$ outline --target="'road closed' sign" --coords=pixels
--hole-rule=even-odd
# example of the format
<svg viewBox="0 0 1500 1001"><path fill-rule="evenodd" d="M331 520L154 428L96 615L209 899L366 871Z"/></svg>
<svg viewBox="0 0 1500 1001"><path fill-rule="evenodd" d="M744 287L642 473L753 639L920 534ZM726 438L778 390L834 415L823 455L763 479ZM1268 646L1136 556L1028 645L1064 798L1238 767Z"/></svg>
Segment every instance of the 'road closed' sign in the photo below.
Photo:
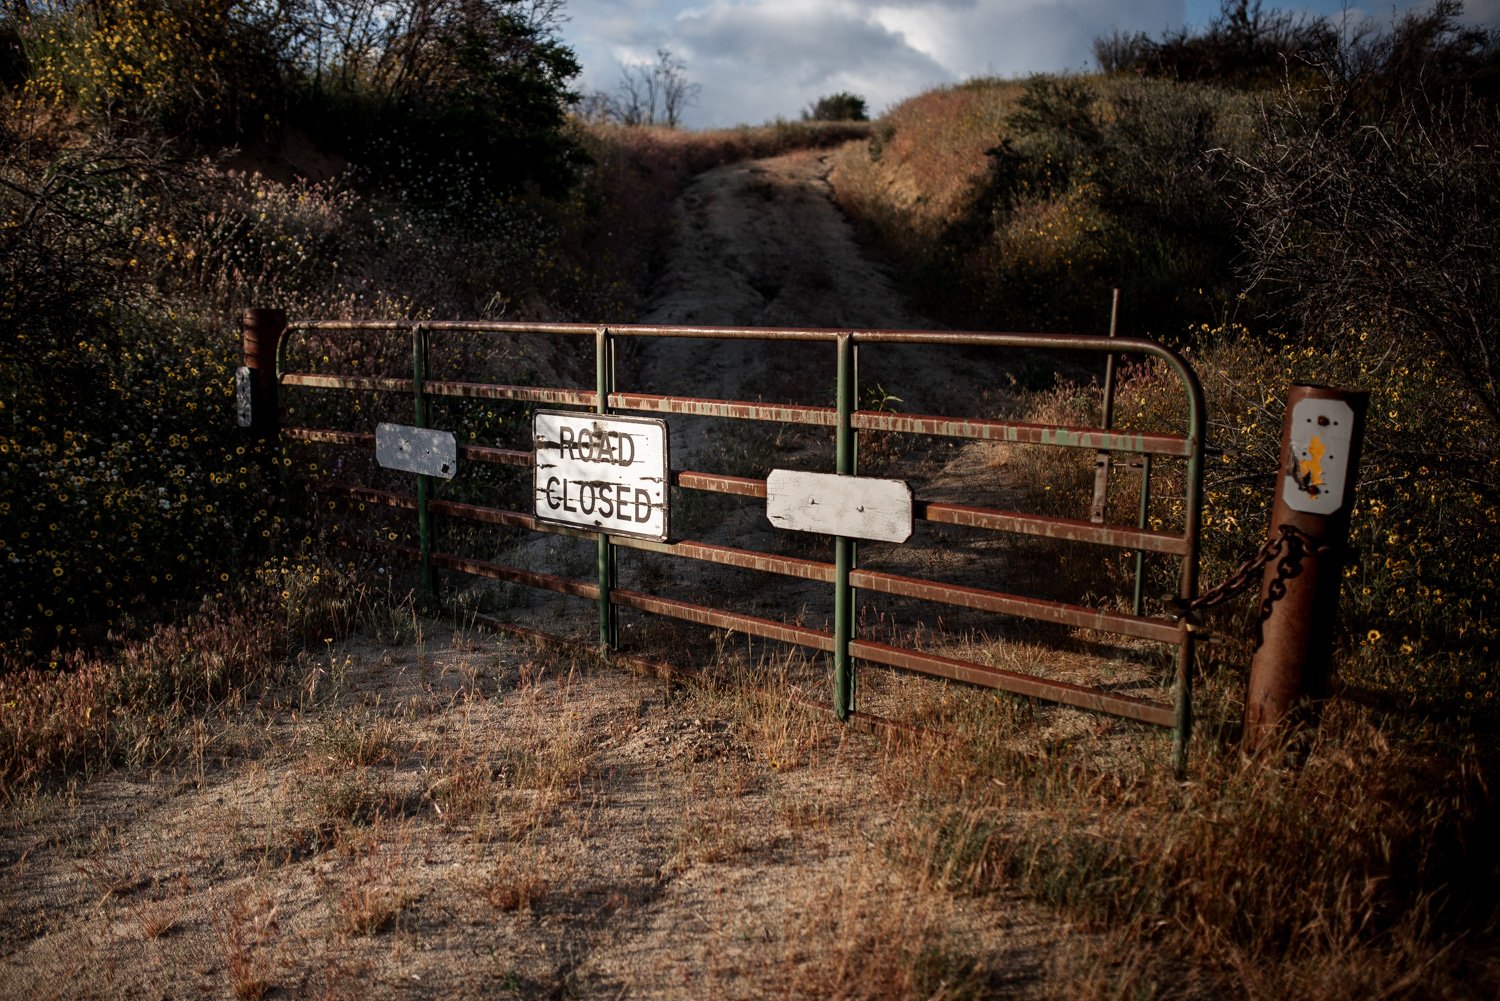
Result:
<svg viewBox="0 0 1500 1001"><path fill-rule="evenodd" d="M539 521L623 535L660 540L667 539L668 455L666 422L654 419L596 415L581 412L539 411L534 414L534 514Z"/></svg>

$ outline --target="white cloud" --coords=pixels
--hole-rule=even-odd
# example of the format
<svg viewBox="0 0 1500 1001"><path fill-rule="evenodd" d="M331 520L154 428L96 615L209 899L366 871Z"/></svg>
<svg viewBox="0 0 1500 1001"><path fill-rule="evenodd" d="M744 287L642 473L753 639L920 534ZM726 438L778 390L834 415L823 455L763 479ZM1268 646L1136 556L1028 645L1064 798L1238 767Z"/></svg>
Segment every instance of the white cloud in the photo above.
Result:
<svg viewBox="0 0 1500 1001"><path fill-rule="evenodd" d="M883 24L901 32L911 43L963 77L985 74L1009 76L1032 72L1083 69L1091 59L1093 38L1117 29L1155 33L1182 23L1186 14L1182 0L1134 0L1128 3L1099 0L990 0L965 7L902 4L876 7L873 16Z"/></svg>
<svg viewBox="0 0 1500 1001"><path fill-rule="evenodd" d="M759 122L778 116L795 117L819 96L845 89L863 95L874 112L931 86L989 74L1008 76L1038 71L1080 69L1090 61L1093 38L1117 28L1155 33L1186 20L1184 0L675 0L571 0L565 36L584 64L584 89L613 89L620 77L620 62L634 62L665 45L687 62L689 76L703 87L699 103L687 119L694 126Z"/></svg>
<svg viewBox="0 0 1500 1001"><path fill-rule="evenodd" d="M674 25L681 53L703 86L702 109L714 123L755 122L777 116L794 117L820 95L843 90L861 92L875 107L924 88L956 79L955 74L880 24L857 4L789 2L785 0L761 0L753 3L720 2L683 12Z"/></svg>

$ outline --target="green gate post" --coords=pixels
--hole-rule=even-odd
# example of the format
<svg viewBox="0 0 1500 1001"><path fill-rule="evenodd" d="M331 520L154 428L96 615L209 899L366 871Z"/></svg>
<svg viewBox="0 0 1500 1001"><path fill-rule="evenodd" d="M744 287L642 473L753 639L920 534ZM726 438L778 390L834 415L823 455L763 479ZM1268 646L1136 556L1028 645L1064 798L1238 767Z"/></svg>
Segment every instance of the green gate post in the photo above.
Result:
<svg viewBox="0 0 1500 1001"><path fill-rule="evenodd" d="M604 652L613 649L618 645L618 622L610 594L617 582L617 554L614 546L602 529L598 536L598 609L599 645ZM596 330L596 412L602 415L609 413L608 400L614 389L614 341L606 326ZM670 485L664 485L664 489L670 489Z"/></svg>
<svg viewBox="0 0 1500 1001"><path fill-rule="evenodd" d="M1190 448L1186 470L1183 535L1190 543L1190 551L1183 561L1178 600L1190 602L1197 597L1199 568L1198 541L1201 533L1204 465L1203 454L1207 425L1205 403L1201 386L1192 370L1180 357L1171 356L1165 359L1181 380L1188 395L1189 417L1188 437ZM1182 623L1174 682L1174 721L1171 758L1173 771L1180 779L1186 775L1187 757L1194 719L1192 707L1196 634L1185 618ZM1143 468L1143 512L1149 504L1149 465Z"/></svg>
<svg viewBox="0 0 1500 1001"><path fill-rule="evenodd" d="M431 601L435 594L431 552L431 516L428 507L430 491L430 476L418 475L416 484L417 496L418 534L420 557L420 592L424 601ZM427 368L428 332L420 322L412 328L413 367L414 425L422 429L427 426L424 386Z"/></svg>
<svg viewBox="0 0 1500 1001"><path fill-rule="evenodd" d="M854 541L848 537L838 536L835 541L834 646L834 710L838 719L847 720L853 708L854 672L849 650L853 635L853 613L854 597L849 582L853 561ZM854 344L851 335L839 334L837 341L836 438L835 472L842 475L853 475L855 470L854 430L851 421L855 403Z"/></svg>

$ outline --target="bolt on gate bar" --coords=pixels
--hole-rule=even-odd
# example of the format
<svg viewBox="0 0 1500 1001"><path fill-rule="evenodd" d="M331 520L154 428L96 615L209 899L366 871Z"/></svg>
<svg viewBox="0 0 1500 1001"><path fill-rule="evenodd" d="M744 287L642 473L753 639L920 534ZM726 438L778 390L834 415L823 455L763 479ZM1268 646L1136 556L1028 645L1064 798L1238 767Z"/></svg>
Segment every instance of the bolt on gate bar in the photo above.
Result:
<svg viewBox="0 0 1500 1001"><path fill-rule="evenodd" d="M573 407L605 414L617 411L716 417L835 428L835 473L854 475L859 431L880 431L1062 447L1136 456L1141 479L1138 525L1130 527L916 499L913 514L923 521L1111 547L1137 554L1136 600L1129 614L856 567L854 540L836 536L834 564L676 538L662 542L539 523L528 513L430 498L427 477L419 475L416 496L346 484L320 484L320 489L349 499L416 511L418 548L379 544L419 562L423 589L431 593L433 569L444 569L597 601L600 646L613 649L618 639L617 608L623 607L809 648L834 656L834 714L846 720L852 711L855 659L1005 691L1173 729L1173 767L1182 772L1192 723L1193 627L1184 619L1144 615L1140 603L1140 557L1147 552L1179 558L1179 597L1190 601L1197 592L1205 407L1198 377L1175 351L1145 339L1066 334L754 328L461 321L307 321L288 324L275 350L279 386L412 394L416 426L425 427L429 397L456 397ZM1163 361L1180 381L1188 411L1188 434L1124 432L1105 427L1081 427L856 409L858 347L881 344L986 347L1140 356ZM1171 705L857 638L854 628L854 592L858 589L1155 641L1178 647ZM687 338L831 343L836 349L836 405L825 407L621 392L614 384L616 347L622 338ZM832 584L835 602L831 632L620 588L616 552L622 547ZM431 378L426 370L428 339L433 332L594 338L595 388L552 388ZM432 515L594 540L598 547L597 581L592 583L432 550ZM406 334L412 340L412 379L286 371L289 335L356 333ZM1173 533L1149 528L1151 459L1158 456L1186 459L1182 529ZM685 489L764 499L766 480L672 468L670 485ZM375 436L359 432L289 426L281 431L286 440L370 448ZM530 468L533 452L467 444L458 449L463 460Z"/></svg>

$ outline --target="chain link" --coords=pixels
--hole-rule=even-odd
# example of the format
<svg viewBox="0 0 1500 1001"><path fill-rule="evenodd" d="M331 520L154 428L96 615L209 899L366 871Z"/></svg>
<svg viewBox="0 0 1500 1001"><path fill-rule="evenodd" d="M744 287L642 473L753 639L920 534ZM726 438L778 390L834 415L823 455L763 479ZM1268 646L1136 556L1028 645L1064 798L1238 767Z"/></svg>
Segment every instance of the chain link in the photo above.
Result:
<svg viewBox="0 0 1500 1001"><path fill-rule="evenodd" d="M1320 542L1303 530L1288 524L1283 524L1278 533L1271 537L1223 583L1189 600L1174 597L1168 600L1170 616L1177 619L1186 618L1194 624L1201 621L1201 611L1220 605L1258 585L1262 581L1264 568L1275 560L1285 557L1287 563L1281 576L1294 576L1299 572L1302 559L1309 555L1324 555L1333 551L1335 547Z"/></svg>

